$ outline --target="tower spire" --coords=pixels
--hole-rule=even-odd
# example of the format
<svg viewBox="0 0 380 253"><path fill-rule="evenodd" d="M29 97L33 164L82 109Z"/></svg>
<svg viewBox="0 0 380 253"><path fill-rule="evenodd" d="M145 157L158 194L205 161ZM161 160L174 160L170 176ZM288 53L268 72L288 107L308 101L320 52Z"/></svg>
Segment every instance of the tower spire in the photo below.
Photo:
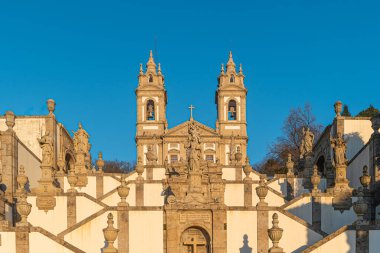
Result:
<svg viewBox="0 0 380 253"><path fill-rule="evenodd" d="M230 50L229 54L229 58L227 64L227 72L236 71L235 68L236 65L235 64L233 60L232 52Z"/></svg>
<svg viewBox="0 0 380 253"><path fill-rule="evenodd" d="M146 63L147 72L153 72L155 75L156 71L156 65L154 61L152 50L150 50L150 54L147 64Z"/></svg>

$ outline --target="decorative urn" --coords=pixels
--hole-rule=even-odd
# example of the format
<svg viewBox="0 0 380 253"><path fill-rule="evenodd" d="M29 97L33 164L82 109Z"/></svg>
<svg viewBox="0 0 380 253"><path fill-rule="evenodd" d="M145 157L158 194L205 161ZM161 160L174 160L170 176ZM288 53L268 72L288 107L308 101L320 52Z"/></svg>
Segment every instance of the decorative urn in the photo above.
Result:
<svg viewBox="0 0 380 253"><path fill-rule="evenodd" d="M364 188L364 189L368 189L368 187L371 181L371 176L368 175L368 168L369 167L365 166L363 168L363 173L361 177L360 178L360 182Z"/></svg>
<svg viewBox="0 0 380 253"><path fill-rule="evenodd" d="M355 212L358 217L358 221L361 222L363 221L363 218L366 213L367 213L368 209L368 205L366 201L364 200L363 196L364 196L362 187L359 187L357 197L358 195L358 200L354 203L353 204L353 208Z"/></svg>
<svg viewBox="0 0 380 253"><path fill-rule="evenodd" d="M76 191L75 187L78 181L78 179L77 174L76 176L73 169L70 169L67 177L68 181L68 184L69 182L71 188L68 190L71 192L76 192Z"/></svg>
<svg viewBox="0 0 380 253"><path fill-rule="evenodd" d="M120 204L125 205L127 205L126 198L129 194L130 188L129 189L128 184L125 180L126 178L125 174L122 174L121 177L121 184L118 188L117 186L118 195L120 196L121 200Z"/></svg>
<svg viewBox="0 0 380 253"><path fill-rule="evenodd" d="M341 101L337 101L334 105L334 110L336 114L336 117L340 117L341 115L342 107L342 103Z"/></svg>
<svg viewBox="0 0 380 253"><path fill-rule="evenodd" d="M279 242L282 237L283 231L283 229L278 226L279 222L277 213L274 213L272 217L272 224L273 224L272 228L268 229L268 234L273 244L273 247L268 251L271 252L282 252L281 248L279 246Z"/></svg>
<svg viewBox="0 0 380 253"><path fill-rule="evenodd" d="M243 172L244 172L246 176L245 180L251 179L250 178L249 176L252 171L252 167L250 165L249 159L247 156L245 163L245 165L243 167Z"/></svg>
<svg viewBox="0 0 380 253"><path fill-rule="evenodd" d="M108 244L104 250L103 252L117 252L113 244L116 239L118 235L119 229L114 228L113 224L114 224L113 218L113 214L111 213L109 213L107 217L108 219L107 224L108 222L108 224L107 228L103 229L103 231L104 237Z"/></svg>
<svg viewBox="0 0 380 253"><path fill-rule="evenodd" d="M141 176L144 171L144 165L143 167L141 157L138 157L138 161L136 166L135 169L138 174L139 177L141 177Z"/></svg>
<svg viewBox="0 0 380 253"><path fill-rule="evenodd" d="M55 110L55 106L56 104L54 100L52 99L48 99L47 101L47 105L49 113L49 115L53 115L53 114Z"/></svg>
<svg viewBox="0 0 380 253"><path fill-rule="evenodd" d="M318 169L317 165L314 165L313 170L313 174L310 179L313 186L313 191L316 192L318 191L318 186L321 180L320 176L318 174Z"/></svg>
<svg viewBox="0 0 380 253"><path fill-rule="evenodd" d="M96 162L97 168L98 166L98 171L99 173L103 172L103 168L105 164L105 161L104 163L102 152L99 152L98 155L98 160Z"/></svg>
<svg viewBox="0 0 380 253"><path fill-rule="evenodd" d="M257 187L256 188L256 193L259 198L260 202L256 205L262 205L266 202L264 202L265 198L266 197L268 192L268 188L265 183L265 179L263 175L260 176L259 186Z"/></svg>
<svg viewBox="0 0 380 253"><path fill-rule="evenodd" d="M22 193L18 200L16 207L18 213L20 214L21 218L20 225L28 225L27 218L31 211L32 205L27 202L27 197L26 193Z"/></svg>
<svg viewBox="0 0 380 253"><path fill-rule="evenodd" d="M15 114L11 111L7 111L5 114L6 125L8 126L8 129L12 129L14 127L15 123Z"/></svg>

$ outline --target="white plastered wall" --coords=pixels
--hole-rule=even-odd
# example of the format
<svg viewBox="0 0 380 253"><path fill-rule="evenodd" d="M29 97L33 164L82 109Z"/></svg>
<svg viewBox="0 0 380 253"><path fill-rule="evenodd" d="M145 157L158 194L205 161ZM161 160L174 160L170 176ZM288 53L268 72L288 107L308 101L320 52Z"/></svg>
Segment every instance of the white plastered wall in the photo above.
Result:
<svg viewBox="0 0 380 253"><path fill-rule="evenodd" d="M370 138L373 131L370 120L360 120L356 119L356 120L345 119L344 122L344 135L346 142L347 146L346 155L348 160L352 159L353 156L356 155L359 150L367 143Z"/></svg>
<svg viewBox="0 0 380 253"><path fill-rule="evenodd" d="M257 252L257 213L254 211L227 211L227 253L244 252L248 252L249 248L251 248L252 252ZM248 243L244 243L244 238L245 234L247 237Z"/></svg>
<svg viewBox="0 0 380 253"><path fill-rule="evenodd" d="M29 247L30 253L42 253L46 252L63 253L73 253L75 252L68 249L54 241L42 234L37 232L31 232L29 235ZM96 251L99 252L101 251Z"/></svg>
<svg viewBox="0 0 380 253"><path fill-rule="evenodd" d="M269 211L268 227L271 228L272 226L272 215L277 212L279 219L279 227L283 229L283 235L280 241L279 246L283 248L284 252L291 252L296 253L300 252L309 246L313 244L322 239L322 236L302 224L279 212ZM272 243L270 239L268 239L269 243L269 247L272 247Z"/></svg>
<svg viewBox="0 0 380 253"><path fill-rule="evenodd" d="M102 230L107 227L107 215L112 212L114 219L114 226L117 227L117 211L108 211L93 219L66 235L64 237L65 240L70 243L84 251L90 253L100 253L102 248L104 248L105 244L104 236ZM117 247L117 238L114 245Z"/></svg>
<svg viewBox="0 0 380 253"><path fill-rule="evenodd" d="M67 196L55 196L56 201L56 205L54 209L47 212L43 210L38 210L38 207L36 205L36 198L37 197L33 196L28 197L28 202L32 204L32 211L28 217L28 221L34 226L38 226L43 228L48 231L54 234L57 234L67 228Z"/></svg>
<svg viewBox="0 0 380 253"><path fill-rule="evenodd" d="M225 200L225 204L228 206L244 206L244 184L226 184L225 187L225 194L224 196Z"/></svg>
<svg viewBox="0 0 380 253"><path fill-rule="evenodd" d="M349 225L356 221L357 217L352 207L348 210L342 213L338 210L334 210L334 208L332 205L332 197L322 197L321 200L321 230L327 233L331 233L342 227L346 225ZM353 198L352 202L356 202L356 198Z"/></svg>
<svg viewBox="0 0 380 253"><path fill-rule="evenodd" d="M355 231L344 231L346 232L340 234L331 240L330 240L323 244L319 247L311 251L313 253L328 253L337 252L352 253L356 253L356 236ZM378 251L370 252L371 253L379 252Z"/></svg>
<svg viewBox="0 0 380 253"><path fill-rule="evenodd" d="M228 180L235 180L235 168L228 167L224 167L223 169L222 167L222 178Z"/></svg>
<svg viewBox="0 0 380 253"><path fill-rule="evenodd" d="M370 161L369 152L369 145L367 145L362 151L349 165L347 169L347 177L349 181L349 185L354 188L358 188L358 187L362 186L360 182L360 176L362 176L363 166L367 166L369 170L369 159Z"/></svg>
<svg viewBox="0 0 380 253"><path fill-rule="evenodd" d="M300 218L304 220L310 224L312 224L312 208L311 197L309 196L305 196L285 208L285 210Z"/></svg>
<svg viewBox="0 0 380 253"><path fill-rule="evenodd" d="M163 211L129 211L129 252L148 253L154 252L155 253L163 253Z"/></svg>
<svg viewBox="0 0 380 253"><path fill-rule="evenodd" d="M81 196L77 196L76 201L76 218L77 222L79 222L90 216L95 213L103 209L103 207L85 197Z"/></svg>
<svg viewBox="0 0 380 253"><path fill-rule="evenodd" d="M11 253L16 252L15 235L15 233L13 232L0 232L1 243L0 244L0 252L9 253L7 252Z"/></svg>
<svg viewBox="0 0 380 253"><path fill-rule="evenodd" d="M160 193L164 192L163 191L162 184L144 184L144 206L163 206L164 202L164 195Z"/></svg>
<svg viewBox="0 0 380 253"><path fill-rule="evenodd" d="M153 180L160 180L166 178L165 173L165 168L154 168L153 171Z"/></svg>
<svg viewBox="0 0 380 253"><path fill-rule="evenodd" d="M380 230L370 230L369 233L369 253L378 253L380 248L380 239L379 241L380 235Z"/></svg>
<svg viewBox="0 0 380 253"><path fill-rule="evenodd" d="M31 151L26 148L25 147L25 146L20 143L18 143L18 166L23 165L25 169L25 173L28 177L29 181L29 187L32 188L39 186L37 181L41 178L41 176L40 161L32 154L31 155Z"/></svg>

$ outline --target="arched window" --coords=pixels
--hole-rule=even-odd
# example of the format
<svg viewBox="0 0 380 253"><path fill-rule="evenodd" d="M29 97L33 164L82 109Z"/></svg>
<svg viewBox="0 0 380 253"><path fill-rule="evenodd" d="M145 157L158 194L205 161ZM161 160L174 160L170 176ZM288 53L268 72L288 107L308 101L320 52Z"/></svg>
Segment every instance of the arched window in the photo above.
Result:
<svg viewBox="0 0 380 253"><path fill-rule="evenodd" d="M230 79L230 83L234 83L235 82L235 78L234 75L231 75Z"/></svg>
<svg viewBox="0 0 380 253"><path fill-rule="evenodd" d="M153 81L153 77L150 73L149 78L149 83L152 83Z"/></svg>
<svg viewBox="0 0 380 253"><path fill-rule="evenodd" d="M236 115L237 117L236 105L236 101L234 100L230 100L228 104L228 120L235 120L237 119Z"/></svg>
<svg viewBox="0 0 380 253"><path fill-rule="evenodd" d="M146 112L147 114L146 119L149 120L155 120L155 110L154 101L152 100L148 100L146 107Z"/></svg>

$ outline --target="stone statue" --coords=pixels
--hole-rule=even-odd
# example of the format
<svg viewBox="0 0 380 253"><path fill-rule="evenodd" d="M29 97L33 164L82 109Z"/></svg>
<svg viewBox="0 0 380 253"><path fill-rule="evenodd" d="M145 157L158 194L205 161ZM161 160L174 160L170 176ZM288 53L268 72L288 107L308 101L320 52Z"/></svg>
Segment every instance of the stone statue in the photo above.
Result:
<svg viewBox="0 0 380 253"><path fill-rule="evenodd" d="M75 131L74 134L74 149L76 153L80 152L84 153L88 153L90 149L89 141L89 137L88 133L84 130L81 123L79 123L79 128L76 133Z"/></svg>
<svg viewBox="0 0 380 253"><path fill-rule="evenodd" d="M305 128L305 126L302 130L303 137L301 143L300 149L300 153L301 157L303 157L312 153L312 151L314 140L314 135L310 130L309 128Z"/></svg>
<svg viewBox="0 0 380 253"><path fill-rule="evenodd" d="M154 116L154 108L152 104L149 104L147 109L148 117L149 118L155 117Z"/></svg>
<svg viewBox="0 0 380 253"><path fill-rule="evenodd" d="M332 148L333 148L334 154L334 159L335 165L336 167L344 165L346 165L347 161L345 152L346 150L346 145L342 135L338 135L338 137L336 138L332 138L330 139Z"/></svg>
<svg viewBox="0 0 380 253"><path fill-rule="evenodd" d="M53 154L54 156L53 149L53 140L51 136L49 131L46 131L44 135L40 138L37 138L38 141L42 150L42 165L52 166L53 164Z"/></svg>
<svg viewBox="0 0 380 253"><path fill-rule="evenodd" d="M148 145L147 150L146 157L147 161L151 164L155 164L156 163L158 159L157 154L154 143L153 145Z"/></svg>
<svg viewBox="0 0 380 253"><path fill-rule="evenodd" d="M188 154L189 170L190 171L200 171L201 150L200 139L199 130L198 132L198 128L193 122L189 124L188 133L188 142L186 146Z"/></svg>

